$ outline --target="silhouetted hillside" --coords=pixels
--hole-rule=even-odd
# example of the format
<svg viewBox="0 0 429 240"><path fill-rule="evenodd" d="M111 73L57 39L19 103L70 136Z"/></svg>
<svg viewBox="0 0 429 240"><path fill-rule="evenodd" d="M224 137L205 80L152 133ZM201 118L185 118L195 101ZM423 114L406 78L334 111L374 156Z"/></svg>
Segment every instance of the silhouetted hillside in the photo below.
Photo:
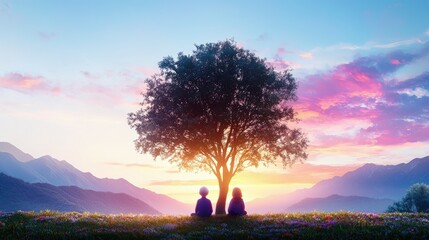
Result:
<svg viewBox="0 0 429 240"><path fill-rule="evenodd" d="M160 212L167 214L189 214L192 210L192 206L178 201L165 195L156 193L146 189L137 187L130 183L124 179L120 179L98 178L90 173L80 171L66 161L60 161L47 155L27 162L18 161L11 153L5 152L0 152L0 171L10 176L18 178L31 183L48 183L57 186L76 186L84 189L88 189L98 191L105 191L117 193L125 193L138 199L148 204ZM17 148L13 147L14 152L18 152Z"/></svg>
<svg viewBox="0 0 429 240"><path fill-rule="evenodd" d="M378 199L365 197L353 196L348 196L332 195L325 198L308 198L304 199L293 205L287 208L287 212L309 212L313 211L332 212L342 211L361 212L371 212L380 213L386 211L387 207L393 203L394 201L390 199Z"/></svg>
<svg viewBox="0 0 429 240"><path fill-rule="evenodd" d="M398 200L404 196L408 188L413 184L419 182L429 184L429 156L422 158L417 158L407 163L403 163L396 165L385 165L367 164L353 171L351 171L341 176L334 177L330 179L321 181L308 189L301 189L288 194L278 195L252 201L247 204L247 208L251 211L259 213L270 212L283 212L291 206L306 198L324 198L336 194L344 196L357 196L373 198L384 198Z"/></svg>
<svg viewBox="0 0 429 240"><path fill-rule="evenodd" d="M396 165L385 165L367 164L353 171L347 173L340 177L336 177L331 179L322 181L311 188L312 194L330 194L351 195L364 196L376 198L389 198L397 200L404 196L407 189L413 184L418 182L429 183L429 156L422 158L416 158L409 162Z"/></svg>
<svg viewBox="0 0 429 240"><path fill-rule="evenodd" d="M86 190L73 186L66 186L58 187L44 183L35 183L31 184L15 178L10 177L0 172L0 211L15 211L19 210L28 211L36 211L48 209L58 211L75 211L82 212L86 211L110 214L117 213L152 214L158 214L160 213L145 203L135 198L122 193L98 192L90 190Z"/></svg>

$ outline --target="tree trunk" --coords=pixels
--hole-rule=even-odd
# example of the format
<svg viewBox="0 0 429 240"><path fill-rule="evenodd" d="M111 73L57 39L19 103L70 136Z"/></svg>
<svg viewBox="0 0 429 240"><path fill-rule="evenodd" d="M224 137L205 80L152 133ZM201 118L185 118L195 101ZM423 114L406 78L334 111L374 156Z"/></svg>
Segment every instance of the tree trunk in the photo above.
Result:
<svg viewBox="0 0 429 240"><path fill-rule="evenodd" d="M222 214L226 214L225 207L226 209L226 199L228 194L230 179L228 178L221 181L219 181L219 196L216 205L215 214L218 215Z"/></svg>

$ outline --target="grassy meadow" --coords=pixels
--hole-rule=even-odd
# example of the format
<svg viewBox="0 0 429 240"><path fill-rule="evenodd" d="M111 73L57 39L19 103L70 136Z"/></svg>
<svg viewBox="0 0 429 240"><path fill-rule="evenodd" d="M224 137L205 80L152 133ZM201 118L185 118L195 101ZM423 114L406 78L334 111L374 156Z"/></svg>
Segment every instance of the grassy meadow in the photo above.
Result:
<svg viewBox="0 0 429 240"><path fill-rule="evenodd" d="M203 219L189 216L160 216L138 215L109 215L89 213L79 213L75 212L63 213L44 211L38 213L30 212L0 213L0 239L203 239L207 240L212 239L315 239L319 240L326 239L429 239L429 214L405 214L401 213L383 214L339 212L334 213L280 214L252 215L236 218L225 216L215 216Z"/></svg>

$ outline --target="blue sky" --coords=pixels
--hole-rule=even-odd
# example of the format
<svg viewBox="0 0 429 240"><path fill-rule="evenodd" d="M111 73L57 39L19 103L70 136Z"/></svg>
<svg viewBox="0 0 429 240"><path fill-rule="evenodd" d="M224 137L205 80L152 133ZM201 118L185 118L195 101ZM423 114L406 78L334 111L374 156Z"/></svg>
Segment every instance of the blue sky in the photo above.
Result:
<svg viewBox="0 0 429 240"><path fill-rule="evenodd" d="M337 166L343 166L343 172L366 162L393 164L429 155L429 110L428 57L429 22L427 1L99 1L22 1L0 0L0 141L7 141L36 156L50 154L57 158L67 160L78 168L101 177L124 177L136 184L186 200L202 181L213 181L214 177L204 173L179 173L167 163L152 161L151 157L137 154L132 142L137 136L127 125L126 114L138 109L139 93L144 90L143 79L157 72L157 63L165 56L176 56L178 52L191 53L195 45L234 38L238 45L254 52L278 70L291 68L300 83L299 98L296 107L302 118L301 124L311 140L307 171L312 181L286 181L283 185L277 183L269 186L274 191L310 185L321 179L313 177L318 174L325 178L342 173ZM294 179L293 169L266 168L252 171L245 177L257 179L258 172L278 174ZM171 190L176 179L196 181L179 190ZM255 188L253 197L261 197L266 186L261 186L260 191ZM296 168L299 173L305 172L301 166ZM410 129L416 129L420 134L412 133ZM326 166L336 166L335 170Z"/></svg>
<svg viewBox="0 0 429 240"><path fill-rule="evenodd" d="M163 56L174 55L179 51L190 52L194 43L198 44L232 38L249 48L264 51L262 55L268 58L275 54L277 48L282 47L292 52L305 52L317 48L325 48L337 44L364 45L371 42L380 44L401 41L422 36L427 28L428 20L425 10L429 4L422 1L272 1L265 2L257 1L182 1L2 1L1 22L2 52L7 54L8 58L3 58L1 64L9 70L48 73L52 74L55 79L63 76L66 70L70 76L86 68L93 71L104 71L108 69L122 69L134 65L142 65L154 67Z"/></svg>

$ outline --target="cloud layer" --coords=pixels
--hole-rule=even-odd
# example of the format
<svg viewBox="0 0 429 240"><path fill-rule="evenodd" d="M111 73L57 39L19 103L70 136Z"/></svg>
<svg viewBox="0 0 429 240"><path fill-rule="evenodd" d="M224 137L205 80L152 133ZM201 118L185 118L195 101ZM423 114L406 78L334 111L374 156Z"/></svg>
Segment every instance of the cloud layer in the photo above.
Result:
<svg viewBox="0 0 429 240"><path fill-rule="evenodd" d="M4 88L13 90L25 93L40 92L44 92L57 93L61 92L61 88L53 85L48 81L44 78L40 76L35 76L27 75L19 73L9 73L0 77L0 88Z"/></svg>
<svg viewBox="0 0 429 240"><path fill-rule="evenodd" d="M392 77L400 68L410 65L417 60L428 55L429 51L429 44L425 44L417 51L413 53L401 51L390 52L386 54L376 55L358 58L349 63L339 65L328 71L308 76L301 81L298 94L299 98L296 108L305 128L309 129L312 136L313 144L321 146L330 146L338 144L372 145L390 145L410 142L429 141L429 70L415 77L399 81Z"/></svg>
<svg viewBox="0 0 429 240"><path fill-rule="evenodd" d="M247 184L254 185L273 185L296 184L314 184L322 180L331 178L335 176L340 176L350 171L357 169L360 165L331 166L325 165L316 165L305 163L307 164L296 164L291 168L287 168L281 173L272 171L268 172L253 170L246 171L238 174L233 178L234 184L243 185ZM161 186L165 185L170 186L192 186L213 185L217 185L217 181L213 178L211 179L177 180L179 179L172 180L154 181L150 184Z"/></svg>

